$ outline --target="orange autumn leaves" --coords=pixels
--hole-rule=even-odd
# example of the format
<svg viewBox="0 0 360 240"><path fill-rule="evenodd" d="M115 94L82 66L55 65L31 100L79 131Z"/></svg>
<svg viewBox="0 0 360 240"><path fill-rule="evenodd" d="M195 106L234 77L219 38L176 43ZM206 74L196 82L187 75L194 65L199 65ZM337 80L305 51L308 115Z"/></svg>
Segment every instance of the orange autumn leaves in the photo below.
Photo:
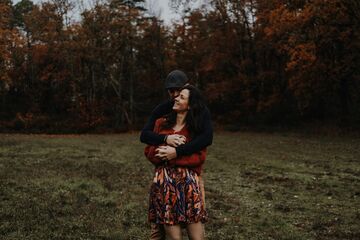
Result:
<svg viewBox="0 0 360 240"><path fill-rule="evenodd" d="M50 0L33 6L29 0L22 0L20 5L2 1L0 5L0 93L1 97L0 120L5 119L11 123L18 116L34 116L25 122L42 122L44 129L53 124L45 123L45 119L52 119L58 129L73 129L83 131L99 128L119 129L124 130L141 126L153 107L166 97L162 81L170 71L177 68L185 71L193 83L205 92L214 120L221 124L262 123L286 123L315 119L350 119L353 123L360 119L360 43L359 2L354 0L316 0L312 1L260 0L210 0L211 7L186 11L174 25L168 27L156 17L150 16L141 8L138 1L118 1L112 0L100 2L81 12L81 19L75 22L67 12L72 9L71 0ZM34 126L30 123L23 126ZM185 0L177 4L185 4Z"/></svg>

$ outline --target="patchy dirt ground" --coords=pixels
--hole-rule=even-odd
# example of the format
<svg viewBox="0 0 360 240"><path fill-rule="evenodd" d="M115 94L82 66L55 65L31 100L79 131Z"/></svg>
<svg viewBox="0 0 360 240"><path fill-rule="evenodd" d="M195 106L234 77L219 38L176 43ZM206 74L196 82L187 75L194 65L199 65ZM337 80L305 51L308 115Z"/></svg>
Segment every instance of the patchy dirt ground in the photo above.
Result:
<svg viewBox="0 0 360 240"><path fill-rule="evenodd" d="M214 144L210 147L204 173L206 193L206 205L211 219L206 225L206 239L360 239L360 140L349 137L310 136L289 133L273 134L251 133L223 133L215 135ZM139 143L137 134L102 135L12 135L0 134L0 234L2 239L148 239L147 209L148 191L152 176L152 166L143 155L144 144Z"/></svg>

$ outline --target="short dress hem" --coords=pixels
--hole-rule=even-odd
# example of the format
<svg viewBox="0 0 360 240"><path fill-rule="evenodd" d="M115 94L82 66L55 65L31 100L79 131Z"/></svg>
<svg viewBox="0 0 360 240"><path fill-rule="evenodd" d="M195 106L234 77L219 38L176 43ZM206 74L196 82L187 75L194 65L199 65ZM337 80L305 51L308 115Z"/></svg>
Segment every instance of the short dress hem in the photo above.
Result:
<svg viewBox="0 0 360 240"><path fill-rule="evenodd" d="M185 225L200 222L204 223L207 222L207 213L204 207L198 174L194 171L185 167L174 167L160 166L155 169L155 176L150 189L149 206L149 212L148 219L150 223L169 225Z"/></svg>

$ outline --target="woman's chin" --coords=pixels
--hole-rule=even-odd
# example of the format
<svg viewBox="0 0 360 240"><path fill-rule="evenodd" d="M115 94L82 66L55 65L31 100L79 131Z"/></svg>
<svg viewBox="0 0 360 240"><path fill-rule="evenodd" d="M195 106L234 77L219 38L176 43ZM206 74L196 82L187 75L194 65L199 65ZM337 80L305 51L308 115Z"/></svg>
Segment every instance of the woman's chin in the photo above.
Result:
<svg viewBox="0 0 360 240"><path fill-rule="evenodd" d="M173 108L173 111L177 113L183 113L187 112L187 109L183 109Z"/></svg>
<svg viewBox="0 0 360 240"><path fill-rule="evenodd" d="M173 106L172 110L173 108L173 112L174 111L178 113L181 112L182 112L184 111L176 106Z"/></svg>

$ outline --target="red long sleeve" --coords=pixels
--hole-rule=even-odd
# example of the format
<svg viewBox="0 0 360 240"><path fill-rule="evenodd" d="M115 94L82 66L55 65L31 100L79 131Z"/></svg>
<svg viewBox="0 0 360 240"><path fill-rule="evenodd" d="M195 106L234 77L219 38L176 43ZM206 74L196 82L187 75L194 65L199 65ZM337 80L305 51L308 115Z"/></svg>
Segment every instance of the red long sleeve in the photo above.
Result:
<svg viewBox="0 0 360 240"><path fill-rule="evenodd" d="M190 155L182 156L176 158L168 161L164 161L157 157L155 157L156 153L155 151L159 146L166 145L164 144L158 146L154 146L150 145L146 146L144 153L148 160L156 166L158 166L167 163L168 166L177 166L186 167L190 168L195 171L200 175L202 168L202 166L206 158L206 148L196 153ZM175 132L171 129L167 130L160 130L160 126L164 121L164 117L156 121L154 129L154 132L166 135L174 134L178 134L183 135L190 141L190 135L186 127L179 132Z"/></svg>
<svg viewBox="0 0 360 240"><path fill-rule="evenodd" d="M197 153L195 153L189 156L183 156L173 159L169 161L169 165L173 166L182 166L193 167L197 167L203 164L205 160L206 156L206 151L205 149Z"/></svg>
<svg viewBox="0 0 360 240"><path fill-rule="evenodd" d="M162 163L164 162L160 159L161 158L155 157L156 152L155 151L158 146L154 146L148 145L145 149L144 154L145 152L145 155L150 162L151 162L156 166Z"/></svg>
<svg viewBox="0 0 360 240"><path fill-rule="evenodd" d="M147 145L145 148L144 153L148 160L154 164L156 167L164 162L159 158L155 156L156 154L155 150L160 146ZM159 118L161 119L157 119L155 123L154 130L155 133L159 133L160 131L160 126L164 120L163 118Z"/></svg>

